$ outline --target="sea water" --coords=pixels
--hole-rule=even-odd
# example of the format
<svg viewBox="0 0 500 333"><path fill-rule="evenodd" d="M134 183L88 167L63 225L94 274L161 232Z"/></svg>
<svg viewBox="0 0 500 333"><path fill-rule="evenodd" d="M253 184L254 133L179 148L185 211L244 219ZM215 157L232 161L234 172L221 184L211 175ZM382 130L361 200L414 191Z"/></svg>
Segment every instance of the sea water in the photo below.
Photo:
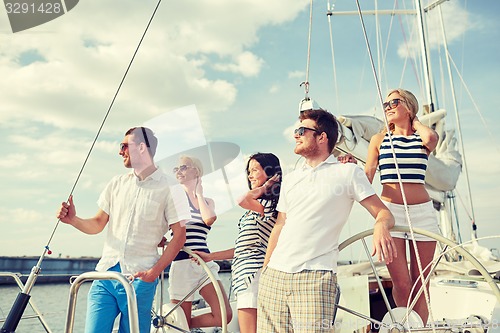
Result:
<svg viewBox="0 0 500 333"><path fill-rule="evenodd" d="M61 333L65 332L65 326L68 304L70 285L69 283L52 284L35 284L30 292L31 300L42 314L46 322L53 333ZM86 299L91 283L87 282L82 284L78 292L73 333L83 333L87 300ZM20 291L17 285L2 285L0 288L0 327L2 326L16 298ZM15 333L44 333L45 331L38 318L21 319ZM230 279L231 273L219 273L227 294L229 294ZM169 301L168 288L168 279L165 279L163 285L163 302L165 303ZM35 315L29 304L24 314L24 318ZM160 284L158 284L157 293L157 299L159 299ZM155 300L153 307L158 308L159 301Z"/></svg>

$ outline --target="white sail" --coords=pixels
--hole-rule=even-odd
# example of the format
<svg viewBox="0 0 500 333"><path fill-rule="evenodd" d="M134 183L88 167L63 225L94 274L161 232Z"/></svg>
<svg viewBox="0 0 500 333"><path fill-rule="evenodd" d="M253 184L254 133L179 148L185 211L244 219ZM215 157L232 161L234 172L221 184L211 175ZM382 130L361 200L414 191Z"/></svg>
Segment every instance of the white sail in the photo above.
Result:
<svg viewBox="0 0 500 333"><path fill-rule="evenodd" d="M441 192L450 191L454 189L459 178L462 166L462 160L460 152L457 149L457 141L454 135L454 131L445 131L444 123L446 114L446 110L440 110L419 117L422 123L435 128L439 135L440 139L435 150L429 157L429 161L428 168L426 172L426 184L433 190ZM366 160L367 151L367 147L372 136L384 129L384 121L372 116L354 116L342 115L337 117L342 127L338 148L343 151L351 153L362 161ZM441 196L436 196L435 200L442 202Z"/></svg>

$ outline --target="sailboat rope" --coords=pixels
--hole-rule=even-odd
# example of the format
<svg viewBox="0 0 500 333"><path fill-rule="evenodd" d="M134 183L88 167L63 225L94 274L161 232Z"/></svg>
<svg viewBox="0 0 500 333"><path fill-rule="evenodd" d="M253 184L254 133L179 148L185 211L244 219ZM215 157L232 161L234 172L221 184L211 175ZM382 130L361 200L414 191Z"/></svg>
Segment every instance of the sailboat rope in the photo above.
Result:
<svg viewBox="0 0 500 333"><path fill-rule="evenodd" d="M417 264L419 271L419 276L422 284L421 288L423 288L427 307L428 307L432 331L436 333L434 323L430 301L429 293L427 289L423 273L423 270L417 246L409 213L408 206L400 173L391 133L386 115L383 107L382 109L383 117L391 147L393 158L395 162L396 172L401 191L406 218L409 226L410 234L415 253ZM374 63L373 57L367 35L366 28L364 23L363 16L359 3L359 0L356 0L356 3L360 20L368 54L374 77L378 95L381 104L384 104L379 81ZM392 313L389 311L391 318L395 320ZM409 313L405 315L408 317Z"/></svg>
<svg viewBox="0 0 500 333"><path fill-rule="evenodd" d="M310 13L309 20L308 41L308 47L306 65L305 81L303 81L300 85L300 86L304 86L305 94L305 100L309 99L308 95L309 91L309 78L310 66L311 44L312 27L313 9L313 0L311 0L310 3Z"/></svg>
<svg viewBox="0 0 500 333"><path fill-rule="evenodd" d="M162 0L158 0L158 2L153 12L143 33L137 46L129 63L123 76L115 93L104 117L83 163L75 181L68 196L68 199L72 195L77 185L92 152L94 147L113 106L118 94L119 93L134 60L142 43ZM47 253L47 251L50 255L49 243L50 244L60 223L60 220L58 220L52 232L41 256L36 266L39 272L43 258ZM32 286L27 286L30 288Z"/></svg>
<svg viewBox="0 0 500 333"><path fill-rule="evenodd" d="M8 315L1 329L2 332L9 332L14 331L23 315L30 296L29 295L34 284L41 270L41 266L46 254L51 254L49 246L61 221L59 218L54 227L42 254L39 258L36 264L32 269L24 285L23 289L19 294ZM150 18L137 46L123 76L115 93L104 117L79 172L68 197L68 201L72 195L77 185L93 149L108 117L116 99L141 45L162 0L159 0Z"/></svg>
<svg viewBox="0 0 500 333"><path fill-rule="evenodd" d="M328 0L327 7L327 17L329 25L330 47L330 49L332 57L333 78L335 93L336 109L340 111L339 102L339 97L338 88L337 77L335 61L335 55L333 43L333 36L331 18L333 12L334 4L330 5L330 0Z"/></svg>

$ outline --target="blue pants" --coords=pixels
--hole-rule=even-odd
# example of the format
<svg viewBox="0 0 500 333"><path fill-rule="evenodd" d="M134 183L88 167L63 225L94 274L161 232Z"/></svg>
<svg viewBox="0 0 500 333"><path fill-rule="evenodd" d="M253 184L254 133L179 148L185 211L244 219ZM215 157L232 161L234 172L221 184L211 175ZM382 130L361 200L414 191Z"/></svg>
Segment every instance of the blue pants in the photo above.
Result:
<svg viewBox="0 0 500 333"><path fill-rule="evenodd" d="M93 282L88 294L87 313L85 329L85 333L97 333L112 332L115 319L121 313L119 329L119 333L130 333L128 310L127 298L125 290L123 286L120 282L113 280L97 280ZM158 279L151 283L136 279L133 284L136 295L140 333L149 333L151 326L151 311L157 283ZM120 266L118 264L108 270L120 272Z"/></svg>

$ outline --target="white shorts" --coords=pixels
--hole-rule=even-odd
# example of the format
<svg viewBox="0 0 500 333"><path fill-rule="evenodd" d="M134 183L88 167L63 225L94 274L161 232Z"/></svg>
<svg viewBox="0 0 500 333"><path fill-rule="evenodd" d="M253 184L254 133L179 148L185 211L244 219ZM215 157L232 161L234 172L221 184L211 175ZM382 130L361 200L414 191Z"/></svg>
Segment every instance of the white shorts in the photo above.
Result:
<svg viewBox="0 0 500 333"><path fill-rule="evenodd" d="M430 201L425 203L412 205L408 205L408 209L412 226L413 227L422 229L441 235L441 233L438 224L437 213L433 206L432 201ZM395 226L400 226L409 227L404 206L405 205L388 202L383 200L383 203L389 208L395 219ZM391 232L391 237L398 238L411 239L411 236L410 232ZM429 237L415 233L414 236L416 241L436 241Z"/></svg>
<svg viewBox="0 0 500 333"><path fill-rule="evenodd" d="M169 293L170 299L181 300L195 288L206 279L208 275L200 265L191 259L180 260L172 262L169 272ZM220 280L218 273L220 268L218 264L212 261L206 263L210 270L217 280ZM212 282L209 278L198 288L198 290ZM191 302L194 300L194 293L185 300Z"/></svg>
<svg viewBox="0 0 500 333"><path fill-rule="evenodd" d="M259 282L260 277L262 269L259 269L255 275L252 281L248 286L248 288L243 291L239 292L236 296L237 305L237 309L253 308L257 309L257 301Z"/></svg>

